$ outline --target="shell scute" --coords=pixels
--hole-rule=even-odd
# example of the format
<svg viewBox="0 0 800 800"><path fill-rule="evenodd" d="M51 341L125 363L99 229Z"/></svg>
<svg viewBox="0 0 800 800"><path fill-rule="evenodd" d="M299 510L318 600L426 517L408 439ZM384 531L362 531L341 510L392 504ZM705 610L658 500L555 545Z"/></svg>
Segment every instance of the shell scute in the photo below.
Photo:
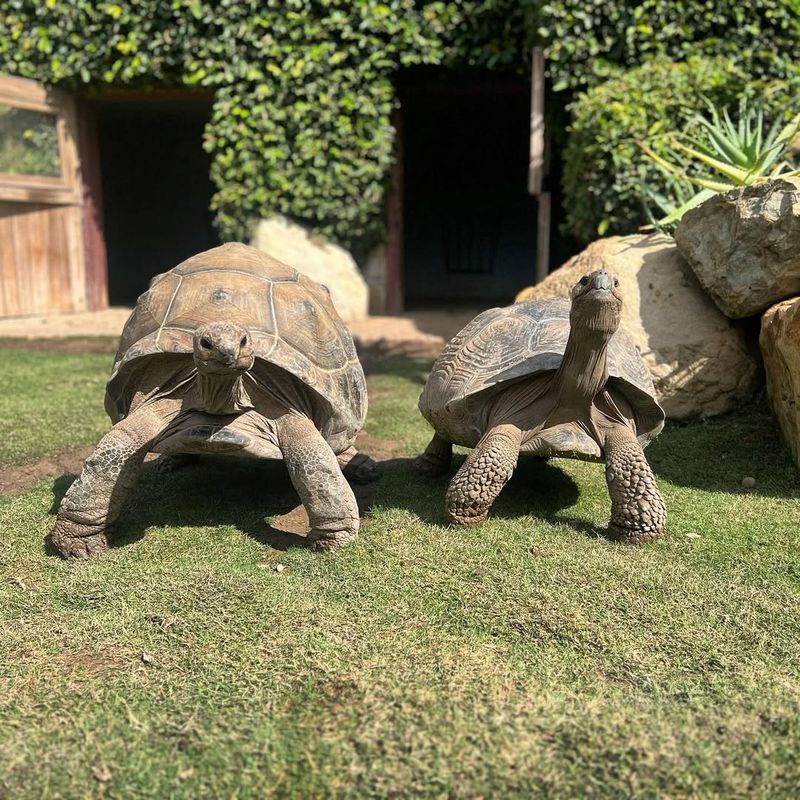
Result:
<svg viewBox="0 0 800 800"><path fill-rule="evenodd" d="M360 430L366 415L366 384L350 334L333 307L328 293L317 283L288 266L247 245L232 243L200 253L153 279L148 290L141 295L124 328L107 391L105 406L114 420L126 415L136 388L138 367L149 357L165 353L192 355L194 333L198 326L219 319L236 322L250 331L256 358L282 368L324 400L324 433L329 440Z"/></svg>

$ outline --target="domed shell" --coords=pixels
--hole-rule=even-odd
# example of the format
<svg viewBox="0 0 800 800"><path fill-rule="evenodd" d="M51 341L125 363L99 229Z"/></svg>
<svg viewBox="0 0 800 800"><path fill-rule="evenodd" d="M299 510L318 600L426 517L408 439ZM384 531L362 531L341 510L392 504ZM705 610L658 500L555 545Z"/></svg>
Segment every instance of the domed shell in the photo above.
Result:
<svg viewBox="0 0 800 800"><path fill-rule="evenodd" d="M565 299L544 299L518 303L508 307L489 309L476 317L447 344L435 363L419 401L420 411L436 430L455 443L474 446L483 434L481 413L488 396L507 384L541 372L557 370L561 363L570 331L570 302ZM634 412L638 438L644 447L663 428L664 414L656 399L652 379L633 342L624 332L618 330L610 340L608 348L609 389L613 392L618 391L627 399ZM563 455L597 457L597 446L587 438L586 445Z"/></svg>
<svg viewBox="0 0 800 800"><path fill-rule="evenodd" d="M351 440L363 425L367 410L367 393L363 370L357 357L352 337L335 311L326 288L253 247L232 242L200 253L153 279L147 292L141 295L124 328L106 394L106 410L115 422L127 414L136 386L136 368L143 359L159 354L193 354L193 331L200 325L222 318L240 324L250 331L256 358L282 368L311 389L330 405L330 414L322 434L327 438L343 434Z"/></svg>

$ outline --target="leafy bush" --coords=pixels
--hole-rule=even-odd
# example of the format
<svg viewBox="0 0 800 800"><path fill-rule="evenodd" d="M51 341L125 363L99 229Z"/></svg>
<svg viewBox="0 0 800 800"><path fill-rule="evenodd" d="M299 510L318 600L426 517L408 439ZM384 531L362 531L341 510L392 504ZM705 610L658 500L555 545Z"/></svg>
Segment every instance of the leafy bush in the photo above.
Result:
<svg viewBox="0 0 800 800"><path fill-rule="evenodd" d="M792 147L800 132L800 114L796 114L786 125L779 116L769 127L760 102L750 103L742 97L737 115L732 119L726 107L719 113L712 105L707 115L699 113L692 118L684 130L676 133L672 131L649 142L638 143L643 152L660 167L670 181L668 194L658 193L648 186L644 186L646 198L652 200L667 215L653 222L655 226L663 229L677 223L687 211L697 206L715 194L741 186L782 177L794 177L799 173L790 162Z"/></svg>
<svg viewBox="0 0 800 800"><path fill-rule="evenodd" d="M677 3L666 0L642 0L638 2L613 3L606 0L563 0L559 2L546 2L539 13L539 37L548 43L548 62L556 89L580 88L600 82L626 69L658 56L666 56L675 61L684 61L693 56L725 57L734 61L754 78L784 78L789 76L791 64L800 60L800 17L797 0L752 0L744 4L736 0L683 0Z"/></svg>
<svg viewBox="0 0 800 800"><path fill-rule="evenodd" d="M724 58L693 58L675 64L662 56L622 74L579 95L571 107L573 116L564 157L565 162L563 182L566 214L565 227L580 239L588 241L599 235L631 233L649 220L642 201L642 183L659 192L667 194L669 179L658 166L641 151L637 143L644 140L658 141L661 134L681 128L689 117L707 106L706 99L718 107L735 105L741 96L756 95L762 97L766 110L776 118L791 110L793 81L753 82L740 66Z"/></svg>
<svg viewBox="0 0 800 800"><path fill-rule="evenodd" d="M394 132L389 119L395 101L390 78L401 67L425 63L440 63L443 57L442 33L453 13L445 4L397 0L354 2L347 0L180 0L117 4L72 0L9 0L0 16L0 71L79 88L99 88L105 85L179 85L212 88L216 92L212 118L206 130L205 146L212 155L212 178L218 190L212 202L224 237L245 237L252 218L282 211L348 244L379 238L382 227L382 197L390 163Z"/></svg>

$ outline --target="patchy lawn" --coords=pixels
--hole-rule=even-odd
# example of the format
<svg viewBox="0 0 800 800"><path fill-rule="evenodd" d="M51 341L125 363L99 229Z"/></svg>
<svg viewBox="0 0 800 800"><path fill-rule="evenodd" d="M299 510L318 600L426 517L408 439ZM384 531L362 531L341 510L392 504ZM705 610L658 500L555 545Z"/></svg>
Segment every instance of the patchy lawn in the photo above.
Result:
<svg viewBox="0 0 800 800"><path fill-rule="evenodd" d="M463 531L446 528L442 507L446 479L424 484L411 472L410 457L425 445L430 431L414 407L429 361L377 361L370 382L372 405L363 448L385 458L384 471L356 544L334 555L314 555L280 522L297 503L282 464L211 460L159 479L149 466L118 527L117 547L90 563L67 563L51 554L43 543L68 478L50 479L25 494L0 499L0 796L17 797L618 797L794 797L800 781L800 492L797 475L766 411L754 406L722 419L668 428L648 451L670 512L666 539L638 549L615 545L598 536L610 511L601 466L571 461L524 461L484 526ZM102 390L108 356L46 355L11 362L13 379L1 389L4 426L10 404L36 416L29 432L3 427L4 460L28 460L103 433ZM752 493L738 488L745 474L757 478ZM79 409L81 424L65 436Z"/></svg>

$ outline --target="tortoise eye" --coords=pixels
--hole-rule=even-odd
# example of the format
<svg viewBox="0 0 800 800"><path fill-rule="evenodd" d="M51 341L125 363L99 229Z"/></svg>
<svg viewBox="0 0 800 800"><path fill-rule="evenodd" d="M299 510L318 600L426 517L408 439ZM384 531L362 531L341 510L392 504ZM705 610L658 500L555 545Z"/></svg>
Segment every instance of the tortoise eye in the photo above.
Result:
<svg viewBox="0 0 800 800"><path fill-rule="evenodd" d="M240 346L245 346L247 342L247 337L245 336L241 338L240 342Z"/></svg>
<svg viewBox="0 0 800 800"><path fill-rule="evenodd" d="M200 345L205 349L210 349L212 345L209 339L205 337L203 337L200 341Z"/></svg>
<svg viewBox="0 0 800 800"><path fill-rule="evenodd" d="M619 286L619 280L615 278L614 281L614 286L617 287Z"/></svg>
<svg viewBox="0 0 800 800"><path fill-rule="evenodd" d="M579 283L584 286L588 284L589 280L589 276L584 276L580 279Z"/></svg>

